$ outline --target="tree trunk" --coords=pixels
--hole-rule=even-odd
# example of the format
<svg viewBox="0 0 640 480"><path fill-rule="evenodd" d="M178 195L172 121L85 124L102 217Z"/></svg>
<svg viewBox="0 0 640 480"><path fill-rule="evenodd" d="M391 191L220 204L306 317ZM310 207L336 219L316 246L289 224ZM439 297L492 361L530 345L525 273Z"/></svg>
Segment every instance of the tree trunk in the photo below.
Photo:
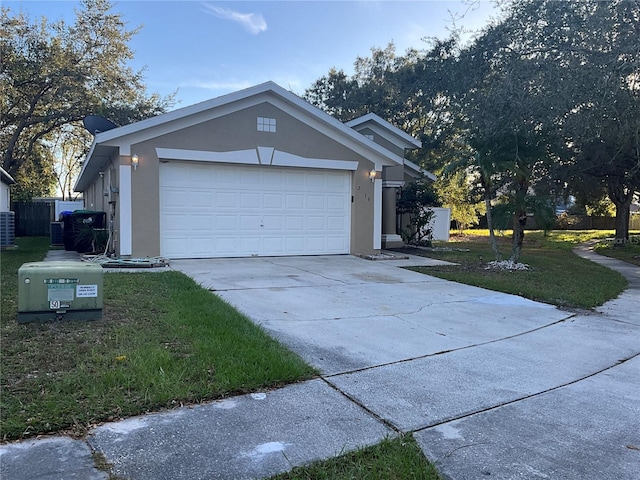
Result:
<svg viewBox="0 0 640 480"><path fill-rule="evenodd" d="M518 263L522 249L524 238L524 226L526 225L527 217L526 211L521 211L514 215L513 225L512 248L512 253L510 259L513 263Z"/></svg>
<svg viewBox="0 0 640 480"><path fill-rule="evenodd" d="M608 185L608 193L609 197L614 204L616 208L615 227L616 225L615 238L615 245L626 245L629 241L630 207L634 192L632 189L627 189L622 185Z"/></svg>
<svg viewBox="0 0 640 480"><path fill-rule="evenodd" d="M487 224L489 232L489 238L490 244L495 256L496 261L502 261L502 255L498 248L497 243L495 236L493 224L493 219L491 209L491 198L490 193L485 187L485 192L484 197L486 212Z"/></svg>
<svg viewBox="0 0 640 480"><path fill-rule="evenodd" d="M502 255L498 248L497 243L495 236L493 222L491 199L491 190L488 182L484 174L481 174L481 182L483 187L484 193L483 193L486 211L487 225L489 233L489 238L490 244L495 256L496 261L502 261Z"/></svg>

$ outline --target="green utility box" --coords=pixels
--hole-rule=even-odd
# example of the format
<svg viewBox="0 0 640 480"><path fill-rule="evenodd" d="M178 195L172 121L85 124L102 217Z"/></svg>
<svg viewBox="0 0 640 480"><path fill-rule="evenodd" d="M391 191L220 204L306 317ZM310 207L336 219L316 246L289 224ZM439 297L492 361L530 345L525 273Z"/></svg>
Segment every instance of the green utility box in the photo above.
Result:
<svg viewBox="0 0 640 480"><path fill-rule="evenodd" d="M62 261L25 263L18 269L18 323L54 320L102 320L103 298L103 270L100 265L82 262Z"/></svg>

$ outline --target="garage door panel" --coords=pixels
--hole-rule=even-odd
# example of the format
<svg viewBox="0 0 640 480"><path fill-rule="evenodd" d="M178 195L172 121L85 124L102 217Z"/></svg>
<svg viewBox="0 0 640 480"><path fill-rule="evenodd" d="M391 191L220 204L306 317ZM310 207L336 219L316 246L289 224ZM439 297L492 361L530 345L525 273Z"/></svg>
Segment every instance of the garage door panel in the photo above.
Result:
<svg viewBox="0 0 640 480"><path fill-rule="evenodd" d="M327 250L331 252L339 252L349 248L348 244L343 236L332 237L330 235L327 239Z"/></svg>
<svg viewBox="0 0 640 480"><path fill-rule="evenodd" d="M305 206L304 203L304 195L300 194L286 194L286 200L285 204L287 209L294 210L303 210Z"/></svg>
<svg viewBox="0 0 640 480"><path fill-rule="evenodd" d="M351 180L349 172L289 168L210 164L202 165L169 162L161 164L160 176L161 232L161 254L170 258L201 258L223 256L335 254L349 253Z"/></svg>
<svg viewBox="0 0 640 480"><path fill-rule="evenodd" d="M283 209L283 195L280 193L265 193L263 196L263 205L265 209Z"/></svg>
<svg viewBox="0 0 640 480"><path fill-rule="evenodd" d="M322 217L315 217L309 216L311 217L307 217L307 229L310 231L324 231L326 227L325 224L325 217L321 216Z"/></svg>
<svg viewBox="0 0 640 480"><path fill-rule="evenodd" d="M304 217L291 215L286 217L286 230L289 232L304 231Z"/></svg>
<svg viewBox="0 0 640 480"><path fill-rule="evenodd" d="M189 223L191 226L191 230L195 232L202 231L207 232L211 231L213 226L213 222L210 213L200 215L194 214L189 216Z"/></svg>
<svg viewBox="0 0 640 480"><path fill-rule="evenodd" d="M330 210L337 210L343 212L348 206L348 201L344 197L344 195L328 195L326 199L327 201L327 208Z"/></svg>
<svg viewBox="0 0 640 480"><path fill-rule="evenodd" d="M240 205L244 210L249 208L253 209L257 209L261 207L261 194L255 193L240 193Z"/></svg>
<svg viewBox="0 0 640 480"><path fill-rule="evenodd" d="M218 208L235 208L237 204L237 197L235 193L229 192L215 192L215 199L214 203L211 207Z"/></svg>
<svg viewBox="0 0 640 480"><path fill-rule="evenodd" d="M237 236L228 237L230 236L220 236L215 238L215 242L214 249L212 253L212 257L214 253L220 256L232 256L236 253L237 245Z"/></svg>
<svg viewBox="0 0 640 480"><path fill-rule="evenodd" d="M307 197L307 206L306 204L307 209L318 210L325 210L325 199L326 199L324 195L320 195L309 194Z"/></svg>
<svg viewBox="0 0 640 480"><path fill-rule="evenodd" d="M250 231L259 231L261 227L260 228L260 223L261 219L260 216L254 215L243 215L239 217L240 219L239 226L239 230L243 232Z"/></svg>
<svg viewBox="0 0 640 480"><path fill-rule="evenodd" d="M162 207L179 208L186 208L189 203L188 197L184 195L184 191L174 188L168 188L164 191L163 202L164 200Z"/></svg>
<svg viewBox="0 0 640 480"><path fill-rule="evenodd" d="M238 230L237 223L237 217L230 215L214 215L214 222L216 230L225 232L225 233L229 232L233 232Z"/></svg>
<svg viewBox="0 0 640 480"><path fill-rule="evenodd" d="M261 238L244 235L238 239L238 248L240 252L245 252L245 255L258 255L261 251L261 244L262 240Z"/></svg>
<svg viewBox="0 0 640 480"><path fill-rule="evenodd" d="M284 247L284 242L283 237L280 236L276 237L264 237L264 242L263 247L266 255L279 255L286 254Z"/></svg>
<svg viewBox="0 0 640 480"><path fill-rule="evenodd" d="M284 226L284 216L280 215L274 216L265 215L262 220L262 228L267 231L272 230L282 231Z"/></svg>

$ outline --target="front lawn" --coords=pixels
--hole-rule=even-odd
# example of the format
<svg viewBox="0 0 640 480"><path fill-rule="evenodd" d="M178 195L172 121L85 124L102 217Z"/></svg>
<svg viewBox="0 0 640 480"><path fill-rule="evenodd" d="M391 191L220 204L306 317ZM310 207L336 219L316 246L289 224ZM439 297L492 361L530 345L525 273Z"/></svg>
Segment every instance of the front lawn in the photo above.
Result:
<svg viewBox="0 0 640 480"><path fill-rule="evenodd" d="M635 265L640 266L640 242L639 244L640 236L636 235L634 238L635 242L622 246L616 246L612 243L608 243L602 242L597 245L595 251L600 254L621 260Z"/></svg>
<svg viewBox="0 0 640 480"><path fill-rule="evenodd" d="M423 273L458 282L522 296L534 300L565 307L592 308L618 296L628 284L621 274L577 256L571 251L576 245L591 239L612 236L610 231L554 231L545 236L541 231L527 231L520 261L531 267L524 271L499 270L487 269L489 262L495 259L489 244L487 231L471 231L452 237L450 242L435 245L439 247L455 249L451 251L428 251L412 249L411 253L458 263L460 265L411 268ZM511 238L509 231L497 237L504 258L508 258Z"/></svg>
<svg viewBox="0 0 640 480"><path fill-rule="evenodd" d="M18 238L19 249L12 251L3 251L1 255L2 309L0 335L2 348L0 381L2 386L0 438L8 440L61 431L74 435L83 435L92 424L188 403L205 401L240 393L270 388L314 377L317 372L240 313L181 273L106 273L104 280L104 317L102 321L57 322L34 324L17 324L17 269L25 262L42 260L48 248L48 238Z"/></svg>

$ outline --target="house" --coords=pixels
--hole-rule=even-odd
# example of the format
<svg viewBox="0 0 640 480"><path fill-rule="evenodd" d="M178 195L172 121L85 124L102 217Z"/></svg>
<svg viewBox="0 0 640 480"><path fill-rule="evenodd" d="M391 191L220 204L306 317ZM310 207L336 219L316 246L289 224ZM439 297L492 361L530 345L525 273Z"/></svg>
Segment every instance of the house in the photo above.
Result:
<svg viewBox="0 0 640 480"><path fill-rule="evenodd" d="M0 248L13 247L15 242L15 216L13 211L11 211L10 186L16 183L14 179L0 166Z"/></svg>
<svg viewBox="0 0 640 480"><path fill-rule="evenodd" d="M98 133L84 162L75 189L83 194L86 209L106 211L112 227L112 248L117 256L187 258L340 254L372 254L397 241L395 203L396 191L405 181L420 176L420 169L403 158L405 149L420 147L419 142L377 116L369 115L344 124L273 82L259 85L129 125Z"/></svg>
<svg viewBox="0 0 640 480"><path fill-rule="evenodd" d="M10 186L16 183L14 179L0 166L0 212L7 212L11 211L10 192Z"/></svg>

